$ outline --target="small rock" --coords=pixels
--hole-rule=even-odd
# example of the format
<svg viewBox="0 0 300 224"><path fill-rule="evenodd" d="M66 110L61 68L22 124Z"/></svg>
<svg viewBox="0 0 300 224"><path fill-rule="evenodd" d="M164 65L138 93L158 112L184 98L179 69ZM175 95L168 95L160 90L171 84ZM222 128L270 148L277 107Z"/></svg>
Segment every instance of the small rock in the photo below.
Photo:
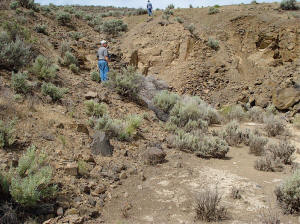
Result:
<svg viewBox="0 0 300 224"><path fill-rule="evenodd" d="M122 179L126 179L127 177L127 176L126 172L122 171L124 172L121 172L119 178Z"/></svg>
<svg viewBox="0 0 300 224"><path fill-rule="evenodd" d="M106 186L105 185L101 185L97 187L92 193L93 196L98 196L96 195L102 194L106 192Z"/></svg>
<svg viewBox="0 0 300 224"><path fill-rule="evenodd" d="M63 214L63 208L61 207L60 206L57 210L57 215L59 216L63 216L64 212Z"/></svg>
<svg viewBox="0 0 300 224"><path fill-rule="evenodd" d="M128 198L129 195L128 192L125 192L124 195L125 198Z"/></svg>
<svg viewBox="0 0 300 224"><path fill-rule="evenodd" d="M76 163L69 163L66 165L65 172L67 175L76 176L78 175L78 164Z"/></svg>
<svg viewBox="0 0 300 224"><path fill-rule="evenodd" d="M92 141L91 148L92 152L94 155L98 155L100 154L103 156L112 156L113 152L113 148L111 144L110 143L109 139L105 133L100 131L101 132L96 132L93 138L93 143Z"/></svg>
<svg viewBox="0 0 300 224"><path fill-rule="evenodd" d="M89 92L85 94L85 99L89 100L90 99L96 98L98 96L97 92L95 92L89 91Z"/></svg>
<svg viewBox="0 0 300 224"><path fill-rule="evenodd" d="M54 141L55 139L56 138L52 135L48 133L45 132L40 135L43 139L44 139L48 141Z"/></svg>
<svg viewBox="0 0 300 224"><path fill-rule="evenodd" d="M156 165L164 162L165 160L166 154L162 149L155 147L151 147L150 149L149 147L143 155L145 163L149 165Z"/></svg>
<svg viewBox="0 0 300 224"><path fill-rule="evenodd" d="M138 186L138 190L142 190L143 189L142 185L138 185L137 188Z"/></svg>
<svg viewBox="0 0 300 224"><path fill-rule="evenodd" d="M82 192L88 194L90 193L90 187L88 185L84 185L82 189Z"/></svg>
<svg viewBox="0 0 300 224"><path fill-rule="evenodd" d="M85 133L85 134L89 135L89 131L86 125L84 124L78 124L77 127L77 132Z"/></svg>

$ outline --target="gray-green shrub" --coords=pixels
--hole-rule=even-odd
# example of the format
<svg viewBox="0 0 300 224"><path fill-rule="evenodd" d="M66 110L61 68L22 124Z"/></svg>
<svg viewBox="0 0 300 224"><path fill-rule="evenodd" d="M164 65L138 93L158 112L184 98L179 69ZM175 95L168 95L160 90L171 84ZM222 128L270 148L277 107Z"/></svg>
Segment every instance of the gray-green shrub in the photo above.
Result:
<svg viewBox="0 0 300 224"><path fill-rule="evenodd" d="M69 35L72 39L77 40L77 41L84 36L84 34L80 32L73 32L75 31L71 32L70 31Z"/></svg>
<svg viewBox="0 0 300 224"><path fill-rule="evenodd" d="M64 42L63 40L60 46L60 50L59 48L61 56L64 56L66 52L71 52L70 42L69 44L69 42L64 40Z"/></svg>
<svg viewBox="0 0 300 224"><path fill-rule="evenodd" d="M187 28L190 33L193 34L194 34L195 29L195 25L192 23L193 24L189 24Z"/></svg>
<svg viewBox="0 0 300 224"><path fill-rule="evenodd" d="M280 4L280 8L284 10L296 10L298 9L297 2L296 0L282 0Z"/></svg>
<svg viewBox="0 0 300 224"><path fill-rule="evenodd" d="M243 142L244 138L244 134L242 130L239 127L239 123L235 120L233 120L225 126L221 133L223 139L231 146L235 146L239 145Z"/></svg>
<svg viewBox="0 0 300 224"><path fill-rule="evenodd" d="M71 21L71 17L70 13L61 11L58 11L56 15L56 18L59 24L62 25L68 25Z"/></svg>
<svg viewBox="0 0 300 224"><path fill-rule="evenodd" d="M142 80L142 75L141 75L132 67L127 67L129 68L124 68L120 73L116 71L111 71L109 74L109 81L105 84L112 88L116 90L120 95L128 97L135 99L137 98L137 95L141 88Z"/></svg>
<svg viewBox="0 0 300 224"><path fill-rule="evenodd" d="M266 151L267 151L272 154L274 158L278 159L284 164L292 164L292 156L296 149L291 143L286 140L282 140L277 144L271 144L266 147Z"/></svg>
<svg viewBox="0 0 300 224"><path fill-rule="evenodd" d="M278 172L283 170L283 165L280 159L279 158L275 158L274 155L268 152L266 154L261 157L257 160L255 162L254 168L261 171L270 172Z"/></svg>
<svg viewBox="0 0 300 224"><path fill-rule="evenodd" d="M299 213L300 211L300 170L296 170L293 174L278 186L275 190L275 194L280 207L285 212L283 213L290 214Z"/></svg>
<svg viewBox="0 0 300 224"><path fill-rule="evenodd" d="M208 14L210 15L219 13L219 9L215 7L210 7L209 10Z"/></svg>
<svg viewBox="0 0 300 224"><path fill-rule="evenodd" d="M209 38L207 44L209 47L215 50L218 50L219 48L219 41L211 38Z"/></svg>
<svg viewBox="0 0 300 224"><path fill-rule="evenodd" d="M264 128L268 135L268 136L273 137L284 133L285 129L285 124L283 120L280 117L272 115L267 115L269 116L265 116L263 120L264 120Z"/></svg>
<svg viewBox="0 0 300 224"><path fill-rule="evenodd" d="M63 60L63 65L68 66L72 65L73 64L77 65L78 62L77 59L71 52L67 51L68 52L65 52Z"/></svg>
<svg viewBox="0 0 300 224"><path fill-rule="evenodd" d="M176 19L175 19L178 23L183 24L184 23L184 19L180 17L176 17Z"/></svg>
<svg viewBox="0 0 300 224"><path fill-rule="evenodd" d="M268 141L266 138L256 134L251 133L249 137L249 143L250 151L248 151L252 154L259 156L263 155L265 152L265 147Z"/></svg>
<svg viewBox="0 0 300 224"><path fill-rule="evenodd" d="M12 1L10 4L10 9L14 10L18 8L19 4L17 1Z"/></svg>
<svg viewBox="0 0 300 224"><path fill-rule="evenodd" d="M163 90L155 95L153 99L153 103L155 106L159 108L166 113L170 113L169 112L173 107L180 99L180 97L178 94L167 91L168 90Z"/></svg>
<svg viewBox="0 0 300 224"><path fill-rule="evenodd" d="M64 96L67 91L68 90L64 88L60 88L51 83L43 83L41 90L44 95L49 95L51 97L53 101L55 101L59 100L64 97Z"/></svg>
<svg viewBox="0 0 300 224"><path fill-rule="evenodd" d="M107 113L107 105L103 103L99 103L101 104L94 102L96 101L90 100L88 101L86 101L85 104L86 108L86 112L88 116L101 117Z"/></svg>
<svg viewBox="0 0 300 224"><path fill-rule="evenodd" d="M121 20L107 20L109 21L105 21L101 26L101 31L105 33L113 36L117 36L120 32L126 32L128 29L128 25L126 24Z"/></svg>
<svg viewBox="0 0 300 224"><path fill-rule="evenodd" d="M235 120L240 121L244 119L246 115L246 114L243 108L239 105L226 105L228 106L223 106L220 111L228 120Z"/></svg>
<svg viewBox="0 0 300 224"><path fill-rule="evenodd" d="M99 82L100 80L100 76L98 71L94 70L95 71L92 71L90 75L91 75L91 79L96 82Z"/></svg>
<svg viewBox="0 0 300 224"><path fill-rule="evenodd" d="M34 0L18 0L18 3L23 7L29 9L34 9L35 7L35 5Z"/></svg>
<svg viewBox="0 0 300 224"><path fill-rule="evenodd" d="M0 148L8 147L14 144L15 140L16 140L15 135L15 125L16 121L14 120L12 120L7 123L4 123L1 119L0 121Z"/></svg>
<svg viewBox="0 0 300 224"><path fill-rule="evenodd" d="M254 122L258 122L262 123L263 121L264 116L265 112L264 111L261 107L255 106L251 108L250 108L248 112L249 119Z"/></svg>
<svg viewBox="0 0 300 224"><path fill-rule="evenodd" d="M30 69L30 72L37 76L40 79L44 80L48 80L48 81L56 77L57 70L57 66L52 64L47 58L41 55L39 55L35 60L35 61Z"/></svg>
<svg viewBox="0 0 300 224"><path fill-rule="evenodd" d="M71 64L70 63L69 68L74 74L78 74L80 69L79 68L76 64Z"/></svg>
<svg viewBox="0 0 300 224"><path fill-rule="evenodd" d="M38 33L42 33L43 34L48 35L47 28L47 26L45 25L39 25L35 26L34 30Z"/></svg>
<svg viewBox="0 0 300 224"><path fill-rule="evenodd" d="M16 74L13 71L11 79L11 85L12 87L16 93L25 94L30 90L30 87L28 83L28 77L26 73L22 73L20 72Z"/></svg>
<svg viewBox="0 0 300 224"><path fill-rule="evenodd" d="M46 155L41 153L39 154L36 150L36 146L32 146L27 149L25 154L19 159L18 165L15 169L11 167L10 172L5 176L8 180L9 184L9 192L15 202L19 204L24 207L33 207L38 206L41 201L50 198L54 196L56 192L56 186L51 185L52 177L52 168L46 164Z"/></svg>

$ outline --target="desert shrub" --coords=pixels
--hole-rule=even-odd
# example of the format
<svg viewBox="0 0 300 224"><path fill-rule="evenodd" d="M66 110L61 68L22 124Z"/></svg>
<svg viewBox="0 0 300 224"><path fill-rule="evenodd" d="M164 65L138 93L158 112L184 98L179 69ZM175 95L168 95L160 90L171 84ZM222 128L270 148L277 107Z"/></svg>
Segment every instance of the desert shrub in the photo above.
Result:
<svg viewBox="0 0 300 224"><path fill-rule="evenodd" d="M81 176L88 176L89 172L89 164L88 164L84 161L83 160L79 160L77 164L78 164L78 174Z"/></svg>
<svg viewBox="0 0 300 224"><path fill-rule="evenodd" d="M15 129L14 129L16 121L15 120L11 120L11 121L5 124L1 119L0 122L0 148L8 147L14 144L15 140Z"/></svg>
<svg viewBox="0 0 300 224"><path fill-rule="evenodd" d="M46 80L50 80L56 77L57 70L57 66L53 65L47 58L41 55L39 55L35 60L30 70L30 72L37 76L39 79Z"/></svg>
<svg viewBox="0 0 300 224"><path fill-rule="evenodd" d="M93 18L92 14L85 14L83 17L83 19L87 21L91 21Z"/></svg>
<svg viewBox="0 0 300 224"><path fill-rule="evenodd" d="M127 68L123 68L121 72L122 73L120 73L116 71L111 71L109 74L110 79L105 83L109 86L116 90L120 95L128 97L135 99L137 98L137 95L141 88L142 80L142 75L136 72L134 68L133 67L129 67Z"/></svg>
<svg viewBox="0 0 300 224"><path fill-rule="evenodd" d="M264 208L260 210L259 215L259 219L261 223L262 224L280 224L280 216L278 211L276 210L278 209L270 208ZM259 4L257 3L251 3L254 4Z"/></svg>
<svg viewBox="0 0 300 224"><path fill-rule="evenodd" d="M68 90L64 88L60 88L51 83L43 83L41 90L44 95L47 95L51 97L53 101L55 101L59 100L64 97L64 96L67 91Z"/></svg>
<svg viewBox="0 0 300 224"><path fill-rule="evenodd" d="M30 146L27 150L25 154L19 159L18 165L15 169L11 167L10 171L7 175L9 182L9 191L14 201L25 207L31 207L38 206L41 201L51 197L55 194L56 190L56 186L51 185L52 175L52 171L51 167L45 164L46 160L46 155L42 153L41 154L37 153L35 146Z"/></svg>
<svg viewBox="0 0 300 224"><path fill-rule="evenodd" d="M78 62L76 57L69 51L68 51L66 52L65 52L63 60L63 65L68 66L73 65L71 64L77 65Z"/></svg>
<svg viewBox="0 0 300 224"><path fill-rule="evenodd" d="M67 41L62 41L61 46L60 44L60 49L59 49L62 57L63 56L64 56L66 52L71 52L71 50L70 43Z"/></svg>
<svg viewBox="0 0 300 224"><path fill-rule="evenodd" d="M219 48L219 41L211 38L209 38L207 44L209 47L215 50L218 50Z"/></svg>
<svg viewBox="0 0 300 224"><path fill-rule="evenodd" d="M155 106L159 108L166 113L170 113L169 112L173 107L180 99L180 96L177 94L167 91L168 90L164 90L155 95L154 99L153 97L153 102Z"/></svg>
<svg viewBox="0 0 300 224"><path fill-rule="evenodd" d="M19 4L17 1L14 1L10 3L10 9L14 10L18 8Z"/></svg>
<svg viewBox="0 0 300 224"><path fill-rule="evenodd" d="M210 15L219 13L219 9L216 7L210 7L209 10L208 14Z"/></svg>
<svg viewBox="0 0 300 224"><path fill-rule="evenodd" d="M298 129L300 129L300 114L296 114L293 121L293 126Z"/></svg>
<svg viewBox="0 0 300 224"><path fill-rule="evenodd" d="M180 17L176 17L176 19L175 19L178 23L183 24L184 23L184 19Z"/></svg>
<svg viewBox="0 0 300 224"><path fill-rule="evenodd" d="M35 8L35 5L34 0L18 0L18 2L22 7L26 8L31 9Z"/></svg>
<svg viewBox="0 0 300 224"><path fill-rule="evenodd" d="M239 188L238 190L238 188L234 186L231 191L231 197L234 199L241 199L241 192Z"/></svg>
<svg viewBox="0 0 300 224"><path fill-rule="evenodd" d="M47 26L45 25L39 25L35 26L34 30L38 33L42 33L43 34L48 35L47 28Z"/></svg>
<svg viewBox="0 0 300 224"><path fill-rule="evenodd" d="M284 213L288 214L299 213L300 211L300 170L296 170L293 174L278 186L275 190L275 194L280 207L281 207L284 212Z"/></svg>
<svg viewBox="0 0 300 224"><path fill-rule="evenodd" d="M30 31L23 26L22 27L19 23L14 20L10 21L8 21L4 22L2 26L4 30L5 30L9 37L11 41L15 41L17 38L26 40L27 41L29 40L31 36Z"/></svg>
<svg viewBox="0 0 300 224"><path fill-rule="evenodd" d="M84 14L84 12L82 11L76 11L74 14L77 19L79 19L83 18Z"/></svg>
<svg viewBox="0 0 300 224"><path fill-rule="evenodd" d="M86 108L86 112L88 116L101 117L107 113L107 108L106 104L102 103L99 104L92 100L88 100L90 101L86 101L85 104Z"/></svg>
<svg viewBox="0 0 300 224"><path fill-rule="evenodd" d="M98 71L95 70L90 73L91 77L92 80L96 82L99 82L100 80L100 76Z"/></svg>
<svg viewBox="0 0 300 224"><path fill-rule="evenodd" d="M175 8L174 4L171 4L166 7L169 9L174 9Z"/></svg>
<svg viewBox="0 0 300 224"><path fill-rule="evenodd" d="M166 8L163 13L163 15L167 15L171 16L175 14L174 13L173 10L172 10L168 8Z"/></svg>
<svg viewBox="0 0 300 224"><path fill-rule="evenodd" d="M264 128L268 135L269 136L273 137L282 134L285 130L285 125L283 121L280 117L272 115L269 115L264 117Z"/></svg>
<svg viewBox="0 0 300 224"><path fill-rule="evenodd" d="M196 219L198 220L210 222L219 221L223 220L227 218L227 209L224 207L220 205L221 199L221 197L218 192L217 189L213 190L209 189L210 190L205 190L199 193L197 197L196 198L196 206L195 204Z"/></svg>
<svg viewBox="0 0 300 224"><path fill-rule="evenodd" d="M291 164L292 162L292 156L296 149L293 145L286 140L282 140L277 144L271 144L266 147L266 151L267 151L272 154L274 158L278 159L284 164Z"/></svg>
<svg viewBox="0 0 300 224"><path fill-rule="evenodd" d="M70 32L69 35L72 39L77 40L77 41L84 36L83 33L79 32Z"/></svg>
<svg viewBox="0 0 300 224"><path fill-rule="evenodd" d="M265 147L268 141L266 138L256 134L251 133L249 137L249 141L250 153L258 156L263 155L265 151Z"/></svg>
<svg viewBox="0 0 300 224"><path fill-rule="evenodd" d="M235 120L232 121L226 125L221 133L222 136L225 141L231 146L236 146L242 143L243 141L243 136L244 138L243 132L239 127L239 123Z"/></svg>
<svg viewBox="0 0 300 224"><path fill-rule="evenodd" d="M251 4L257 4L259 3L255 0L251 1Z"/></svg>
<svg viewBox="0 0 300 224"><path fill-rule="evenodd" d="M190 33L193 34L195 30L195 26L192 22L192 24L189 24L187 28Z"/></svg>
<svg viewBox="0 0 300 224"><path fill-rule="evenodd" d="M216 136L202 136L197 133L194 134L185 132L186 131L178 130L175 135L171 138L170 143L174 146L180 149L187 150L193 152L198 156L204 158L224 158L229 150L228 144L223 140L220 138Z"/></svg>
<svg viewBox="0 0 300 224"><path fill-rule="evenodd" d="M228 119L231 120L235 120L240 121L244 119L246 115L244 109L239 105L227 105L229 106L224 106L222 107L220 112Z"/></svg>
<svg viewBox="0 0 300 224"><path fill-rule="evenodd" d="M254 122L261 122L261 123L263 122L264 114L265 113L263 109L261 107L255 106L251 108L250 108L248 112L249 119Z"/></svg>
<svg viewBox="0 0 300 224"><path fill-rule="evenodd" d="M136 11L135 9L136 15L144 15L148 13L146 9L142 8L138 8Z"/></svg>
<svg viewBox="0 0 300 224"><path fill-rule="evenodd" d="M279 158L275 158L274 155L268 152L263 156L261 157L257 160L255 162L254 168L261 171L271 172L282 171L283 167L283 165L280 159Z"/></svg>
<svg viewBox="0 0 300 224"><path fill-rule="evenodd" d="M28 84L28 77L26 73L22 73L20 72L16 74L14 73L12 73L11 81L11 85L14 90L16 93L25 94L29 91L30 87Z"/></svg>
<svg viewBox="0 0 300 224"><path fill-rule="evenodd" d="M74 74L78 74L80 69L79 68L76 64L71 64L70 63L69 68Z"/></svg>
<svg viewBox="0 0 300 224"><path fill-rule="evenodd" d="M101 17L96 17L94 18L88 22L88 25L92 27L98 26L103 24L103 21Z"/></svg>
<svg viewBox="0 0 300 224"><path fill-rule="evenodd" d="M18 224L20 223L20 219L19 221L18 216L15 209L13 208L11 204L7 203L4 203L0 205L0 223L3 224Z"/></svg>
<svg viewBox="0 0 300 224"><path fill-rule="evenodd" d="M102 24L100 29L105 33L113 36L117 36L120 32L126 32L128 29L128 25L126 24L121 20L109 20L107 21L106 21Z"/></svg>
<svg viewBox="0 0 300 224"><path fill-rule="evenodd" d="M190 3L189 8L193 8L193 5L191 4Z"/></svg>
<svg viewBox="0 0 300 224"><path fill-rule="evenodd" d="M295 4L297 4L296 0L282 0L280 4L280 8L284 10L294 10L298 9L298 6Z"/></svg>
<svg viewBox="0 0 300 224"><path fill-rule="evenodd" d="M71 16L68 12L58 11L56 15L56 18L59 24L62 25L68 25L71 21Z"/></svg>
<svg viewBox="0 0 300 224"><path fill-rule="evenodd" d="M131 115L124 119L126 120L112 119L106 115L103 116L96 121L95 129L98 130L102 130L109 134L110 136L115 137L120 140L123 141L130 141L135 137L136 137L138 133L137 130L140 126L142 122L142 118L136 115Z"/></svg>
<svg viewBox="0 0 300 224"><path fill-rule="evenodd" d="M11 38L6 32L2 32L1 34L0 32L0 68L2 68L10 70L16 70L29 63L32 57L31 47L30 45L26 44L21 40L17 38L15 41L12 41Z"/></svg>

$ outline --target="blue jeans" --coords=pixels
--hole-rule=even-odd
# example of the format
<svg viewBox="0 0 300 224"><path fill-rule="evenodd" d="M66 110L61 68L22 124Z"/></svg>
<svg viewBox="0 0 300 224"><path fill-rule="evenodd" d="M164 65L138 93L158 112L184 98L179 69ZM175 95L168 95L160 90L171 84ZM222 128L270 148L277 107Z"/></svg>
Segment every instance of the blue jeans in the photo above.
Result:
<svg viewBox="0 0 300 224"><path fill-rule="evenodd" d="M99 60L98 63L98 64L100 75L101 82L104 82L108 80L107 74L109 71L109 67L107 61L103 60Z"/></svg>
<svg viewBox="0 0 300 224"><path fill-rule="evenodd" d="M152 16L152 9L148 8L150 9L147 9L149 17L150 16Z"/></svg>

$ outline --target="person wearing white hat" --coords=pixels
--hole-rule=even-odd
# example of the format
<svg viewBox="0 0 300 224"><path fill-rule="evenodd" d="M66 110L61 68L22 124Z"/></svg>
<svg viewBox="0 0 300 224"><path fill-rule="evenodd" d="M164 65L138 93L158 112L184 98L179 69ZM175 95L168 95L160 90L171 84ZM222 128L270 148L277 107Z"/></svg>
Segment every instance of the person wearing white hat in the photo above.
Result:
<svg viewBox="0 0 300 224"><path fill-rule="evenodd" d="M109 68L108 64L109 60L109 56L107 46L108 46L107 41L103 40L100 43L101 45L97 52L98 64L100 76L101 82L104 82L108 80L107 73L109 72Z"/></svg>

